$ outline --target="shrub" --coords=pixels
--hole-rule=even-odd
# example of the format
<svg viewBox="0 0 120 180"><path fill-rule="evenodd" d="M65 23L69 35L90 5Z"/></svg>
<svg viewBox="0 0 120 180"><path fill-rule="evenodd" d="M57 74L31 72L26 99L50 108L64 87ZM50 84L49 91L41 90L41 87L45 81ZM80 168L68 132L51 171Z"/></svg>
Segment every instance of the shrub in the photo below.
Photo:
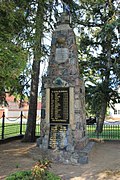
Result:
<svg viewBox="0 0 120 180"><path fill-rule="evenodd" d="M46 173L51 164L52 163L48 160L40 161L40 159L32 169L32 174L35 180L42 180L46 179Z"/></svg>
<svg viewBox="0 0 120 180"><path fill-rule="evenodd" d="M32 176L31 178L32 174L31 170L27 170L29 171L19 171L10 175L5 179L8 180L24 180L22 179L27 180L33 180Z"/></svg>
<svg viewBox="0 0 120 180"><path fill-rule="evenodd" d="M7 176L6 180L61 180L61 178L55 175L54 174L54 173L48 171L49 167L51 166L51 162L47 160L43 160L45 161L38 161L32 169L32 170L25 171L21 171L11 174L8 178Z"/></svg>
<svg viewBox="0 0 120 180"><path fill-rule="evenodd" d="M62 179L53 173L48 171L47 170L46 176L46 180L60 180Z"/></svg>

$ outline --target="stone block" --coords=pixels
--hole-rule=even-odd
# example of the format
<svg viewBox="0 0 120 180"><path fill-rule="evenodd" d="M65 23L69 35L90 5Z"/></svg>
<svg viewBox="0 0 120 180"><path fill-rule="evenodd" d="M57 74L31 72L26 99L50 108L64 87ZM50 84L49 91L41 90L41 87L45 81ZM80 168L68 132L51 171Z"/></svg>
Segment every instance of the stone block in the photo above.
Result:
<svg viewBox="0 0 120 180"><path fill-rule="evenodd" d="M77 99L75 101L75 109L80 109L80 101L81 100Z"/></svg>
<svg viewBox="0 0 120 180"><path fill-rule="evenodd" d="M80 95L79 94L75 94L75 99L79 99L80 97Z"/></svg>
<svg viewBox="0 0 120 180"><path fill-rule="evenodd" d="M66 151L70 152L74 152L74 146L71 145L73 144L69 144L66 148Z"/></svg>
<svg viewBox="0 0 120 180"><path fill-rule="evenodd" d="M75 146L75 150L80 150L84 148L84 143L80 142L82 143L78 142L77 142Z"/></svg>
<svg viewBox="0 0 120 180"><path fill-rule="evenodd" d="M80 115L81 114L77 113L75 115L75 121L78 122L80 121Z"/></svg>
<svg viewBox="0 0 120 180"><path fill-rule="evenodd" d="M72 156L71 156L70 160L72 164L78 164L78 159L76 159Z"/></svg>
<svg viewBox="0 0 120 180"><path fill-rule="evenodd" d="M40 144L42 144L42 138L37 138L36 143L39 148Z"/></svg>
<svg viewBox="0 0 120 180"><path fill-rule="evenodd" d="M83 164L87 164L88 162L88 156L80 156L78 162L78 163Z"/></svg>

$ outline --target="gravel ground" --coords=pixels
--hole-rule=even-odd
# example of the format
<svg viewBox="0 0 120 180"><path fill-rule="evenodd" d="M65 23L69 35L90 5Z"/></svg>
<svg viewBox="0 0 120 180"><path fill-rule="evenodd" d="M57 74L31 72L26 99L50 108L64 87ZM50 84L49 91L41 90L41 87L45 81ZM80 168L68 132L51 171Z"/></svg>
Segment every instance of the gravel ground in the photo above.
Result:
<svg viewBox="0 0 120 180"><path fill-rule="evenodd" d="M89 159L89 163L84 165L66 165L58 163L52 163L51 171L58 175L63 179L61 180L120 180L120 142L115 142L111 141L113 142L95 143L95 144L90 154ZM20 140L19 141L15 141L0 145L0 179L5 179L5 177L11 173L21 170L31 169L34 165L36 161L40 159L43 154L42 153L38 147L36 147L36 143L23 143L22 144Z"/></svg>

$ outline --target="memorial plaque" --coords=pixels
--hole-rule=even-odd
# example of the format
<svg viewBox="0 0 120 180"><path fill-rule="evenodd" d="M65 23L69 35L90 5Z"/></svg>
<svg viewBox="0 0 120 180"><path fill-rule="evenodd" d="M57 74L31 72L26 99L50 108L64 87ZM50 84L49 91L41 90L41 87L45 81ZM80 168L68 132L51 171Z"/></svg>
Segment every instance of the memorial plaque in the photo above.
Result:
<svg viewBox="0 0 120 180"><path fill-rule="evenodd" d="M48 148L52 149L56 149L56 148L60 149L64 149L67 145L68 144L67 141L68 143L67 138L67 134L68 126L66 125L51 125L50 127L49 142L49 146Z"/></svg>
<svg viewBox="0 0 120 180"><path fill-rule="evenodd" d="M55 61L59 63L63 63L66 62L67 58L68 60L69 54L68 48L56 48L56 52Z"/></svg>
<svg viewBox="0 0 120 180"><path fill-rule="evenodd" d="M68 124L69 122L69 88L51 88L50 93L50 123L64 123Z"/></svg>

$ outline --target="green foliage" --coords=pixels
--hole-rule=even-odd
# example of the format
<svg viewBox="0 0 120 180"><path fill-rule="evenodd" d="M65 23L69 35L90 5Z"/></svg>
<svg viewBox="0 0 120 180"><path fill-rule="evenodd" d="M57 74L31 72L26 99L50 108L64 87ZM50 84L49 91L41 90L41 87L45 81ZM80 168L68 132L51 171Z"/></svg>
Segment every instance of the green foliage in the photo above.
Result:
<svg viewBox="0 0 120 180"><path fill-rule="evenodd" d="M118 8L118 4L114 1L107 1L99 0L91 1L93 0L86 1L82 0L80 3L81 11L81 15L82 19L80 19L80 36L78 41L78 45L80 64L80 71L85 80L86 90L86 99L87 105L86 105L88 112L104 118L103 113L103 102L105 107L116 103L118 98L120 98L117 92L117 88L119 84L119 73L120 69L119 52L119 46L118 39L119 27Z"/></svg>
<svg viewBox="0 0 120 180"><path fill-rule="evenodd" d="M27 171L20 171L12 174L7 177L6 180L35 180L37 179L32 176L32 171L30 170ZM47 171L45 175L45 178L43 179L48 180L60 180L62 179L53 173L48 171Z"/></svg>
<svg viewBox="0 0 120 180"><path fill-rule="evenodd" d="M6 180L33 180L33 178L31 178L32 174L33 173L29 170L30 171L20 171L12 174L7 177Z"/></svg>
<svg viewBox="0 0 120 180"><path fill-rule="evenodd" d="M34 167L33 167L31 171L30 170L28 171L22 171L14 173L7 177L6 180L17 180L15 179L19 180L21 179L24 180L61 180L61 178L57 176L53 173L49 172L48 170L51 164L51 162L47 160L43 160L45 161L38 161Z"/></svg>
<svg viewBox="0 0 120 180"><path fill-rule="evenodd" d="M11 86L9 85L14 81L12 80L16 80L16 79L24 69L26 64L27 54L20 46L16 45L15 44L11 42L8 44L4 42L1 42L0 45L0 73L1 71L0 76L0 80L4 82L4 86L7 87ZM0 85L2 85L1 82Z"/></svg>
<svg viewBox="0 0 120 180"><path fill-rule="evenodd" d="M19 168L20 165L18 164L16 164L16 168Z"/></svg>
<svg viewBox="0 0 120 180"><path fill-rule="evenodd" d="M46 180L60 180L62 179L53 173L48 171L46 173Z"/></svg>
<svg viewBox="0 0 120 180"><path fill-rule="evenodd" d="M0 2L0 25L1 23L0 30L0 73L0 95L1 93L0 100L0 104L4 103L5 99L5 91L10 92L13 87L17 86L18 83L19 85L18 78L21 73L22 73L26 66L27 57L28 53L25 49L23 45L23 43L20 37L20 34L23 29L23 28L25 25L25 21L24 8L21 8L17 6L17 3L16 3L12 0L8 2L3 0L3 1Z"/></svg>

